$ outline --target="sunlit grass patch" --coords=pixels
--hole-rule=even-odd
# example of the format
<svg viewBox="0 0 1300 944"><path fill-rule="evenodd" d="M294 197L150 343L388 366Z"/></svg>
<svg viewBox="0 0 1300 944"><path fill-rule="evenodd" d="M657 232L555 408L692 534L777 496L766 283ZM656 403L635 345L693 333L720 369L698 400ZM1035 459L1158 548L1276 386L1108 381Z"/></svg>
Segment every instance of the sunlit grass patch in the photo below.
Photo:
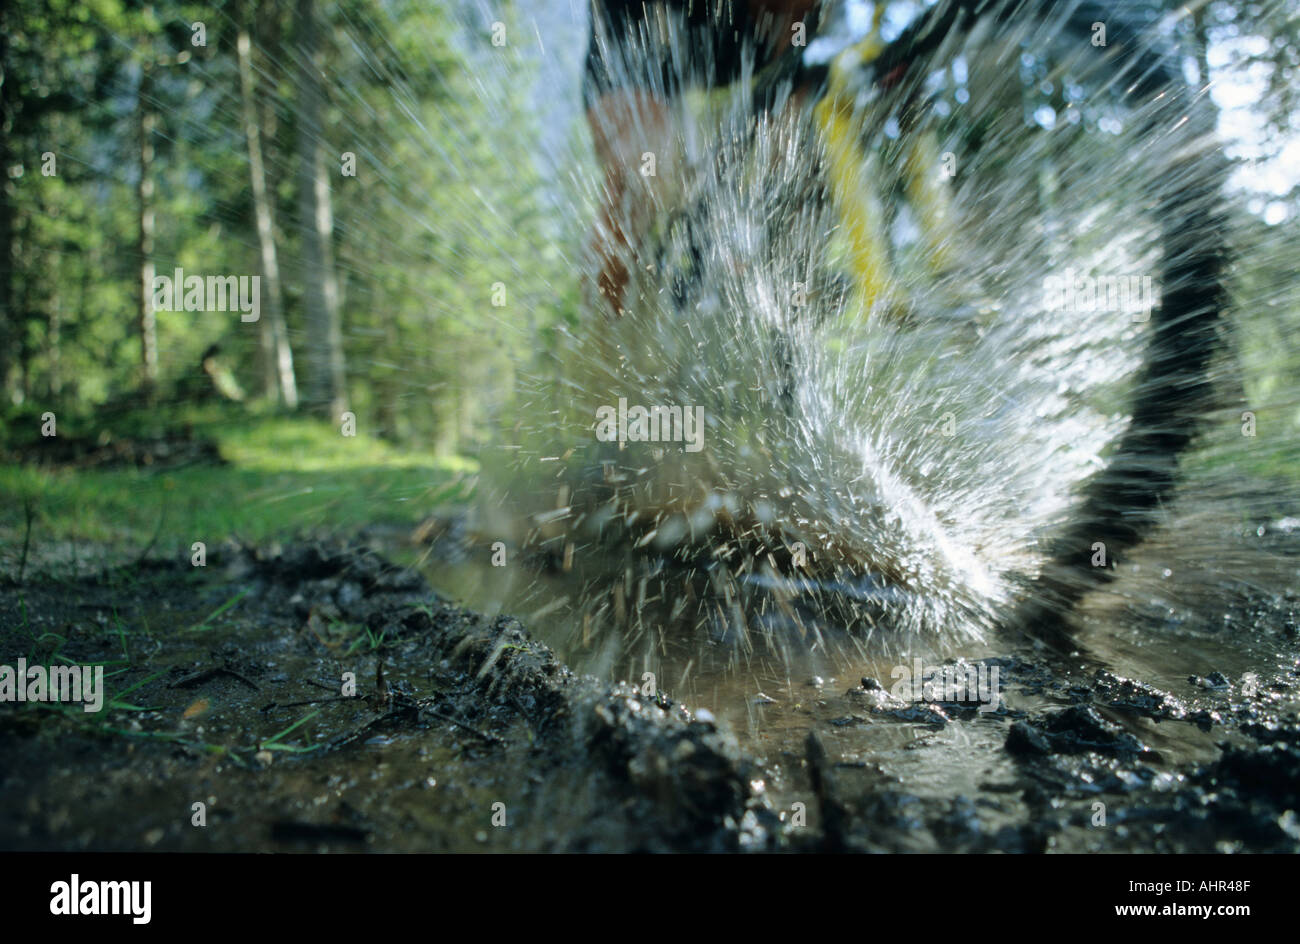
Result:
<svg viewBox="0 0 1300 944"><path fill-rule="evenodd" d="M196 436L214 439L226 465L197 464L170 469L41 467L15 464L0 465L0 535L13 552L4 554L6 567L26 536L26 508L32 509L32 542L83 541L175 548L201 541L210 546L233 537L250 543L305 533L345 534L370 525L418 523L442 503L466 500L472 492L477 464L460 456L442 457L364 435L344 436L338 428L313 419L221 413L191 413L184 419ZM132 416L115 427L131 431L121 435L151 435L148 427Z"/></svg>

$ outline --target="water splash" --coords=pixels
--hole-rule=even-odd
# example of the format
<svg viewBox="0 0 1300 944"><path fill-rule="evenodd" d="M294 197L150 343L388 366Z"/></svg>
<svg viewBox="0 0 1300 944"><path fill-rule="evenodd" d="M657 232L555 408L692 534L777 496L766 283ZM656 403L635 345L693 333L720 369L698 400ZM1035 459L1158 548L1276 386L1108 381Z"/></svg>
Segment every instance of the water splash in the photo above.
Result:
<svg viewBox="0 0 1300 944"><path fill-rule="evenodd" d="M857 185L870 193L887 237L894 289L866 305L848 287L844 226L825 182L826 154L807 106L784 85L757 114L744 84L717 91L703 110L686 97L671 99L671 133L640 126L633 140L668 141L652 180L627 167L618 230L635 234L622 259L632 276L619 316L589 302L558 353L559 380L537 388L520 433L516 478L493 496L511 516L546 504L522 538L586 580L580 611L584 645L607 634L626 644L648 634L641 607L647 598L675 599L668 615L749 652L761 637L830 645L830 626L850 629L850 645L915 646L921 634L950 642L977 639L1027 595L1050 599L1040 580L1086 565L1101 543L1114 556L1131 544L1104 520L1147 511L1105 491L1104 469L1127 456L1155 504L1163 495L1157 475L1178 453L1132 452L1133 440L1177 434L1206 376L1151 368L1162 338L1189 339L1217 316L1217 276L1200 263L1221 255L1223 233L1217 201L1225 170L1207 100L1149 52L1168 45L1150 31L1132 30L1098 49L1067 4L1038 17L989 16L977 30L954 29L887 88L863 75L859 103L866 149ZM596 409L620 400L648 406L702 406L707 417L704 449L692 455L673 443L600 444L593 433ZM947 234L936 240L921 225L927 208L902 171L922 140L956 169L928 165L919 171L943 182ZM686 31L671 31L642 41L622 62L644 57L688 64ZM1134 433L1134 403L1178 402ZM579 182L597 205L610 182L594 173ZM1182 306L1169 312L1139 297L1143 286Z"/></svg>

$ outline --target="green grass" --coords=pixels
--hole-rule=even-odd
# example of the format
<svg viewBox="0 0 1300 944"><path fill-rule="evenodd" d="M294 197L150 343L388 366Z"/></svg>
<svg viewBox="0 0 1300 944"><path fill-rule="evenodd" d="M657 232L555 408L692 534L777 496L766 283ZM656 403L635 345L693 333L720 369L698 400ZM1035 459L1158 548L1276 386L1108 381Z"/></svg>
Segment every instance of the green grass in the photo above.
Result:
<svg viewBox="0 0 1300 944"><path fill-rule="evenodd" d="M1280 429L1264 427L1271 434L1248 437L1241 436L1236 425L1218 429L1184 456L1181 463L1184 475L1195 478L1199 476L1226 477L1241 483L1283 483L1287 489L1293 489L1300 481L1300 467L1297 463L1297 434L1288 428Z"/></svg>
<svg viewBox="0 0 1300 944"><path fill-rule="evenodd" d="M416 524L442 503L469 498L476 466L470 459L438 456L366 436L344 437L337 427L313 419L198 409L171 416L129 414L115 419L111 431L118 435L150 435L186 421L198 435L214 439L227 465L197 465L162 471L130 468L52 470L11 463L0 466L0 542L17 552L25 532L24 505L29 499L36 514L32 529L33 547L48 541L88 541L143 548L153 542L171 548L202 540L209 548L230 537L254 543L305 533L349 533L369 524ZM99 435L95 429L64 429L59 433Z"/></svg>
<svg viewBox="0 0 1300 944"><path fill-rule="evenodd" d="M361 627L355 638L344 655L351 656L364 644L368 644L368 651L373 652L379 650L385 643L386 631L381 631L377 636L367 627Z"/></svg>
<svg viewBox="0 0 1300 944"><path fill-rule="evenodd" d="M305 715L296 722L259 744L259 750L270 750L285 751L293 753L307 753L318 749L324 745L317 744L303 747L284 744L280 744L279 741L309 720L320 714L320 708Z"/></svg>
<svg viewBox="0 0 1300 944"><path fill-rule="evenodd" d="M201 630L206 628L219 616L234 606L249 593L249 589L246 588L241 590L221 605L200 623L190 628L193 630Z"/></svg>

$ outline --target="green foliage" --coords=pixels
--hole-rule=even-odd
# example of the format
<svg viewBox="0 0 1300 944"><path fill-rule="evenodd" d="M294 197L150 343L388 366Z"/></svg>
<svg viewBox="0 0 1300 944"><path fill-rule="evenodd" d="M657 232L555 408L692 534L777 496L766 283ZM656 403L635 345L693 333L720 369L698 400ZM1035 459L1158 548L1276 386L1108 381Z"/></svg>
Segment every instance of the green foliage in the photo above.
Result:
<svg viewBox="0 0 1300 944"><path fill-rule="evenodd" d="M263 275L235 46L240 25L249 29L257 88L252 102L261 134L290 341L301 373L311 324L301 272L304 221L299 220L295 8L290 0L213 5L169 0L12 0L0 10L0 187L0 440L29 441L44 410L58 413L61 435L158 435L187 422L214 435L232 466L157 472L123 469L87 472L0 468L0 496L38 498L40 526L60 535L148 541L166 510L168 534L240 535L250 540L290 529L412 519L472 466L462 460L512 416L516 365L558 348L577 318L579 277L543 200L564 186L540 162L540 132L526 92L537 81L535 40L509 0L484 9L447 0L319 0L323 59L323 138L332 204L349 396L362 435L346 440L335 428L263 409L229 412L202 405L215 397L198 359L215 344L243 390L258 394L260 324L243 323L237 313L159 312L160 387L148 412L140 406L140 119L153 115L154 263L159 273ZM1292 276L1298 204L1295 193L1279 196L1292 210L1282 226L1240 222L1242 252L1234 264L1244 388L1289 434L1300 426L1293 381L1300 366ZM1293 125L1297 70L1295 1L1245 3L1211 0L1201 17L1179 21L1217 44L1257 33L1268 42L1237 45L1236 64L1264 69L1264 115L1273 144ZM21 501L2 500L0 528L21 526ZM503 20L513 41L494 48L488 22ZM195 22L206 26L206 46L192 43ZM356 176L342 172L343 155L356 155ZM56 173L41 173L49 153ZM506 303L492 304L498 284Z"/></svg>
<svg viewBox="0 0 1300 944"><path fill-rule="evenodd" d="M301 380L310 327L299 269L303 246L298 208L294 2L238 3L221 8L167 0L144 5L130 0L18 0L4 15L9 209L12 301L0 327L0 409L22 406L68 415L102 411L140 390L140 163L142 114L152 115L156 273L262 275L235 45L241 22L252 32L255 93L289 332ZM324 125L350 402L369 427L392 441L416 442L445 455L473 450L512 393L512 363L530 350L571 297L576 280L539 224L535 131L516 91L530 79L517 52L493 48L483 23L467 21L451 2L321 1ZM236 312L163 312L156 314L161 384L156 401L187 397L207 383L198 369L200 356L215 344L243 390L260 393L259 325L242 322ZM512 88L488 88L474 75L474 57L511 56L495 74L519 79ZM491 305L492 286L505 283L506 307ZM355 177L341 170L344 152L356 155ZM205 25L206 45L193 45L194 23ZM55 175L41 174L45 153L54 153Z"/></svg>

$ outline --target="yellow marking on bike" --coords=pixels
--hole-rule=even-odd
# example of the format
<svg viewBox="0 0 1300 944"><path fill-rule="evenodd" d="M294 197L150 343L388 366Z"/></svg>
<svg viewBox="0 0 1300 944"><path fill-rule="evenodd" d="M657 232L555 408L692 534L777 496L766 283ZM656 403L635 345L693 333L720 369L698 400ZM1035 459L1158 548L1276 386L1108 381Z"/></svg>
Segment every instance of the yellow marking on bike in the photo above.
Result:
<svg viewBox="0 0 1300 944"><path fill-rule="evenodd" d="M855 288L854 304L850 309L849 321L865 321L874 310L893 316L907 309L904 295L892 270L884 210L877 186L881 173L878 160L864 148L864 115L856 103L852 77L854 71L874 61L886 47L880 33L885 4L877 4L870 33L864 39L843 51L831 62L827 92L813 109L826 154L833 202L848 246L848 264ZM905 191L926 240L928 267L937 274L951 266L951 229L950 196L947 186L938 176L938 144L932 131L911 134L902 169Z"/></svg>

